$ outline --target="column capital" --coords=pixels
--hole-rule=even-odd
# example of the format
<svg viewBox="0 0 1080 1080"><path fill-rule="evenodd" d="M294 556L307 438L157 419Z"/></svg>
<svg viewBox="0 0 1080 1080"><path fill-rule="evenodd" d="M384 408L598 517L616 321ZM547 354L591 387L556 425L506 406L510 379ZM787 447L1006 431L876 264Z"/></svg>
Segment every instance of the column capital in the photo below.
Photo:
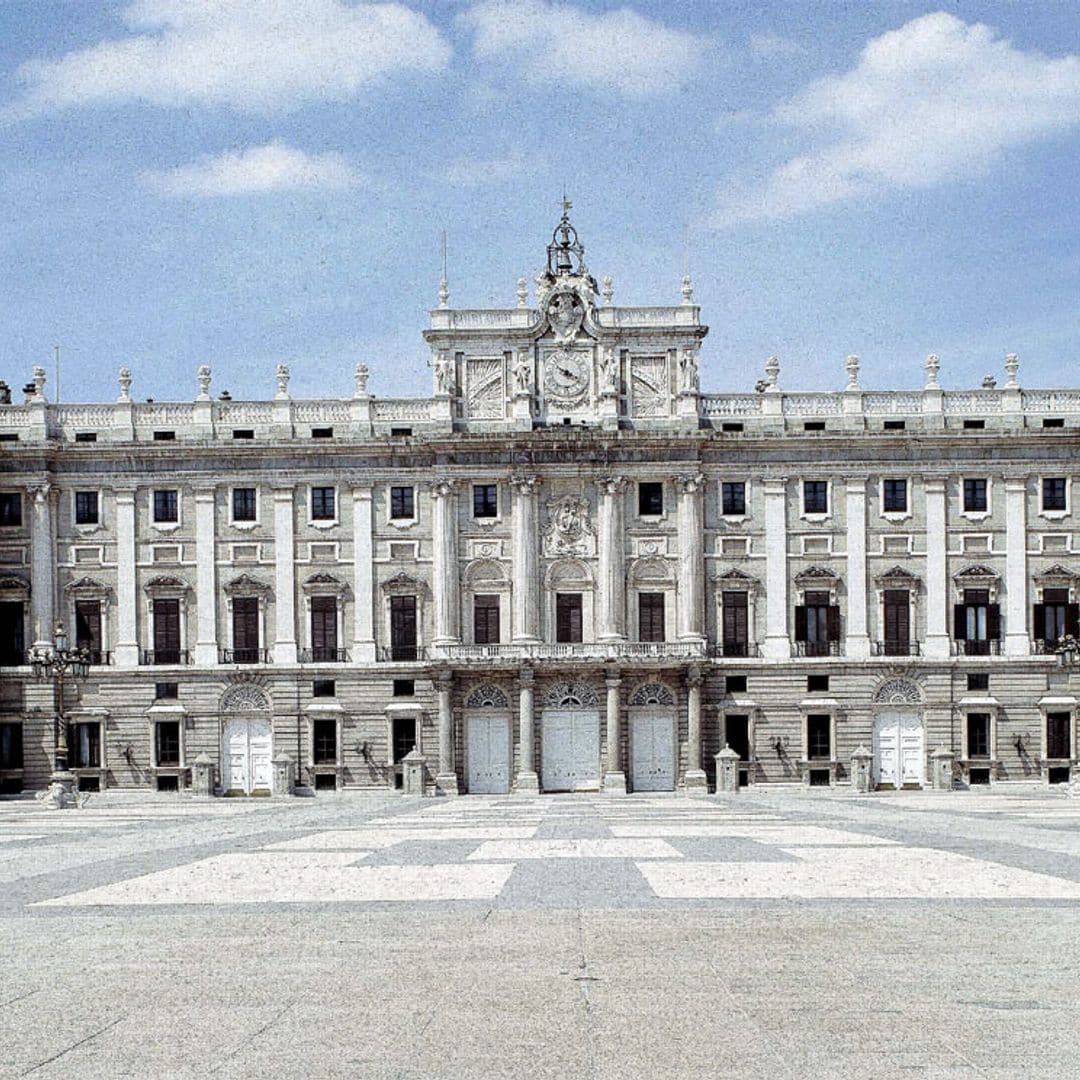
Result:
<svg viewBox="0 0 1080 1080"><path fill-rule="evenodd" d="M699 472L683 474L676 477L676 483L678 490L681 494L697 494L703 489L705 482L705 475Z"/></svg>
<svg viewBox="0 0 1080 1080"><path fill-rule="evenodd" d="M844 478L847 492L849 494L866 494L866 486L869 480L869 474L860 474L858 475L849 475Z"/></svg>
<svg viewBox="0 0 1080 1080"><path fill-rule="evenodd" d="M605 476L598 479L597 483L602 493L606 495L617 495L626 490L628 483L627 478L619 475Z"/></svg>
<svg viewBox="0 0 1080 1080"><path fill-rule="evenodd" d="M447 669L437 671L435 679L438 692L449 692L452 690L454 677L453 672Z"/></svg>
<svg viewBox="0 0 1080 1080"><path fill-rule="evenodd" d="M446 498L452 495L455 491L459 484L459 480L455 478L445 477L441 477L432 481L431 486L431 492L434 497L438 499Z"/></svg>
<svg viewBox="0 0 1080 1080"><path fill-rule="evenodd" d="M355 478L349 477L346 482L352 492L354 499L371 499L373 492L374 484L372 480Z"/></svg>
<svg viewBox="0 0 1080 1080"><path fill-rule="evenodd" d="M1029 474L1014 474L1005 474L1003 478L1005 490L1015 492L1026 492Z"/></svg>
<svg viewBox="0 0 1080 1080"><path fill-rule="evenodd" d="M520 669L518 676L518 682L520 687L524 689L532 689L535 684L535 672L530 666L525 666Z"/></svg>
<svg viewBox="0 0 1080 1080"><path fill-rule="evenodd" d="M605 684L608 689L617 689L621 686L622 680L622 673L620 669L616 667L609 667L605 669Z"/></svg>
<svg viewBox="0 0 1080 1080"><path fill-rule="evenodd" d="M46 501L53 489L53 485L49 479L47 478L32 481L26 484L26 489L28 493L35 502L40 505Z"/></svg>
<svg viewBox="0 0 1080 1080"><path fill-rule="evenodd" d="M762 485L765 496L779 496L786 495L786 486L789 478L782 476L766 476L762 478Z"/></svg>
<svg viewBox="0 0 1080 1080"><path fill-rule="evenodd" d="M540 483L539 476L528 474L516 474L511 477L510 482L511 488L520 495L527 496L535 495Z"/></svg>
<svg viewBox="0 0 1080 1080"><path fill-rule="evenodd" d="M291 483L289 484L276 484L272 485L272 490L273 496L276 501L284 501L293 498L296 485Z"/></svg>
<svg viewBox="0 0 1080 1080"><path fill-rule="evenodd" d="M688 686L692 687L701 685L702 680L702 673L700 667L696 665L692 665L685 671L685 680Z"/></svg>
<svg viewBox="0 0 1080 1080"><path fill-rule="evenodd" d="M944 494L947 486L947 478L943 477L925 477L924 480L925 489L928 494Z"/></svg>

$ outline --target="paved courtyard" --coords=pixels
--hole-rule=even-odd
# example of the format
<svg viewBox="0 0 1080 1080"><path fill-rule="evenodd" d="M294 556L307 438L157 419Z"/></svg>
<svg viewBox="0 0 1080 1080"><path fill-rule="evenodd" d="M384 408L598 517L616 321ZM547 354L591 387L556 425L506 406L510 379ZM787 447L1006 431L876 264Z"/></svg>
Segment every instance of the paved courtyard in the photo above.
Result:
<svg viewBox="0 0 1080 1080"><path fill-rule="evenodd" d="M1080 801L1035 788L1011 793L851 795L769 788L721 798L667 796L417 799L342 795L287 802L98 796L82 811L47 812L31 801L0 802L0 1076L130 1077L261 1076L459 1077L825 1076L1021 1077L1080 1074Z"/></svg>

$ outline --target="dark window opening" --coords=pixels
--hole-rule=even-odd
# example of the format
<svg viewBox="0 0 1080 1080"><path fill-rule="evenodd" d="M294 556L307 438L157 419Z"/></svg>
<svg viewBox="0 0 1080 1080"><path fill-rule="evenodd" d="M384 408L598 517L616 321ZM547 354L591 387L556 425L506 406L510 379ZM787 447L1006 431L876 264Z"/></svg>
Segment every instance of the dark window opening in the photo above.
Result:
<svg viewBox="0 0 1080 1080"><path fill-rule="evenodd" d="M985 767L971 768L968 772L968 780L970 785L975 786L990 785L990 769Z"/></svg>
<svg viewBox="0 0 1080 1080"><path fill-rule="evenodd" d="M560 593L556 595L556 643L580 643L583 639L583 606L581 594Z"/></svg>
<svg viewBox="0 0 1080 1080"><path fill-rule="evenodd" d="M963 428L966 430L980 430L985 429L986 420L978 419L967 419L963 421Z"/></svg>
<svg viewBox="0 0 1080 1080"><path fill-rule="evenodd" d="M1063 478L1043 478L1042 483L1042 510L1047 511L1065 511L1067 507L1067 480Z"/></svg>
<svg viewBox="0 0 1080 1080"><path fill-rule="evenodd" d="M77 443L95 443L97 440L97 432L76 432L73 440Z"/></svg>
<svg viewBox="0 0 1080 1080"><path fill-rule="evenodd" d="M725 735L727 743L739 756L739 760L745 762L750 761L749 717L745 715L727 715L725 719Z"/></svg>
<svg viewBox="0 0 1080 1080"><path fill-rule="evenodd" d="M178 492L174 490L154 490L153 495L153 521L160 523L174 523L178 521Z"/></svg>
<svg viewBox="0 0 1080 1080"><path fill-rule="evenodd" d="M987 479L974 478L963 480L963 511L968 512L982 512L987 510Z"/></svg>
<svg viewBox="0 0 1080 1080"><path fill-rule="evenodd" d="M722 591L722 625L721 630L723 656L746 656L749 652L748 594L743 591L726 591Z"/></svg>
<svg viewBox="0 0 1080 1080"><path fill-rule="evenodd" d="M830 604L830 595L828 591L807 591L804 596L804 604L795 608L795 637L797 642L803 643L804 654L808 656L827 656L836 651L834 644L840 641L840 615L838 606Z"/></svg>
<svg viewBox="0 0 1080 1080"><path fill-rule="evenodd" d="M234 440L250 440L254 439L255 435L254 429L233 429L232 436Z"/></svg>
<svg viewBox="0 0 1080 1080"><path fill-rule="evenodd" d="M413 432L411 427L390 427L390 435L393 437L412 437Z"/></svg>
<svg viewBox="0 0 1080 1080"><path fill-rule="evenodd" d="M641 482L638 486L638 508L639 516L658 516L663 514L663 485L659 482Z"/></svg>
<svg viewBox="0 0 1080 1080"><path fill-rule="evenodd" d="M498 644L500 640L500 597L495 594L479 594L474 596L473 619L474 643L478 645Z"/></svg>
<svg viewBox="0 0 1080 1080"><path fill-rule="evenodd" d="M311 430L311 437L317 439L328 439L333 437L334 431L333 427L313 427Z"/></svg>
<svg viewBox="0 0 1080 1080"><path fill-rule="evenodd" d="M967 674L967 681L966 683L968 691L989 691L989 673L983 672L973 672Z"/></svg>
<svg viewBox="0 0 1080 1080"><path fill-rule="evenodd" d="M804 481L803 488L804 513L828 513L828 483L824 481Z"/></svg>
<svg viewBox="0 0 1080 1080"><path fill-rule="evenodd" d="M826 431L826 425L824 421L806 421L803 426L805 432Z"/></svg>
<svg viewBox="0 0 1080 1080"><path fill-rule="evenodd" d="M907 479L884 479L882 489L883 511L888 512L906 512L908 508L907 489Z"/></svg>
<svg viewBox="0 0 1080 1080"><path fill-rule="evenodd" d="M311 618L311 641L312 661L317 662L334 662L338 660L337 601L336 596L311 596L310 606Z"/></svg>
<svg viewBox="0 0 1080 1080"><path fill-rule="evenodd" d="M312 755L313 765L337 764L337 721L330 719L315 719L312 725Z"/></svg>
<svg viewBox="0 0 1080 1080"><path fill-rule="evenodd" d="M416 597L412 595L392 596L390 600L391 630L391 660L408 661L417 659L417 616Z"/></svg>
<svg viewBox="0 0 1080 1080"><path fill-rule="evenodd" d="M237 522L254 522L257 518L257 497L255 488L234 488L232 492L232 510L233 520Z"/></svg>
<svg viewBox="0 0 1080 1080"><path fill-rule="evenodd" d="M100 776L79 776L77 782L77 790L81 792L100 792Z"/></svg>
<svg viewBox="0 0 1080 1080"><path fill-rule="evenodd" d="M394 766L399 766L403 760L416 746L416 722L414 717L395 717L392 722L391 745L391 761ZM403 786L403 777L401 768L394 768L394 786L399 789Z"/></svg>
<svg viewBox="0 0 1080 1080"><path fill-rule="evenodd" d="M16 770L24 768L23 743L23 731L21 722L5 722L0 724L0 770Z"/></svg>
<svg viewBox="0 0 1080 1080"><path fill-rule="evenodd" d="M663 593L649 592L638 593L638 640L642 642L661 642L665 640L665 597Z"/></svg>
<svg viewBox="0 0 1080 1080"><path fill-rule="evenodd" d="M175 441L176 437L175 431L171 430L154 430L152 437L153 441Z"/></svg>
<svg viewBox="0 0 1080 1080"><path fill-rule="evenodd" d="M259 663L259 600L254 597L234 597L232 601L233 624L232 629L233 663Z"/></svg>
<svg viewBox="0 0 1080 1080"><path fill-rule="evenodd" d="M0 665L9 666L17 666L25 663L25 622L24 603L20 601L0 601Z"/></svg>
<svg viewBox="0 0 1080 1080"><path fill-rule="evenodd" d="M473 518L493 518L498 516L498 506L497 485L493 484L473 485Z"/></svg>
<svg viewBox="0 0 1080 1080"><path fill-rule="evenodd" d="M313 520L334 520L336 516L335 501L335 487L312 487L311 492L311 515Z"/></svg>
<svg viewBox="0 0 1080 1080"><path fill-rule="evenodd" d="M71 768L99 768L101 748L101 725L97 722L71 724L69 731L69 754Z"/></svg>
<svg viewBox="0 0 1080 1080"><path fill-rule="evenodd" d="M1075 638L1080 636L1080 605L1069 602L1070 594L1068 588L1048 588L1043 590L1043 603L1033 605L1033 634L1036 639L1042 641L1047 651L1053 651L1063 637L1070 636Z"/></svg>
<svg viewBox="0 0 1080 1080"><path fill-rule="evenodd" d="M312 695L316 698L336 697L336 682L332 679L315 679L312 685Z"/></svg>
<svg viewBox="0 0 1080 1080"><path fill-rule="evenodd" d="M99 497L97 491L76 491L75 496L75 524L80 525L95 525L99 523Z"/></svg>
<svg viewBox="0 0 1080 1080"><path fill-rule="evenodd" d="M1042 428L1064 428L1064 418L1057 417L1059 418L1044 418L1042 422Z"/></svg>
<svg viewBox="0 0 1080 1080"><path fill-rule="evenodd" d="M908 655L910 648L910 596L908 591L887 589L884 593L884 655Z"/></svg>
<svg viewBox="0 0 1080 1080"><path fill-rule="evenodd" d="M729 675L725 677L725 693L730 695L737 693L743 693L747 692L747 675Z"/></svg>
<svg viewBox="0 0 1080 1080"><path fill-rule="evenodd" d="M812 714L807 716L807 753L808 759L831 759L832 754L831 733L831 716L822 714Z"/></svg>
<svg viewBox="0 0 1080 1080"><path fill-rule="evenodd" d="M990 736L991 718L989 713L969 713L966 718L967 736L967 755L969 759L988 759L990 755Z"/></svg>
<svg viewBox="0 0 1080 1080"><path fill-rule="evenodd" d="M1048 783L1052 785L1067 784L1071 782L1071 771L1070 767L1064 766L1048 767L1047 774Z"/></svg>
<svg viewBox="0 0 1080 1080"><path fill-rule="evenodd" d="M414 488L410 486L395 486L390 488L390 518L394 520L412 520L415 516Z"/></svg>
<svg viewBox="0 0 1080 1080"><path fill-rule="evenodd" d="M102 645L101 602L96 600L76 600L75 605L75 643L77 648L89 651L91 663L100 664L103 660Z"/></svg>
<svg viewBox="0 0 1080 1080"><path fill-rule="evenodd" d="M157 767L178 767L180 763L180 727L178 721L160 721L155 726L155 750Z"/></svg>
<svg viewBox="0 0 1080 1080"><path fill-rule="evenodd" d="M721 486L722 514L726 516L744 516L746 512L745 490L746 486L744 482L724 482Z"/></svg>
<svg viewBox="0 0 1080 1080"><path fill-rule="evenodd" d="M1072 716L1070 712L1051 712L1046 715L1046 733L1047 759L1066 760L1072 758L1072 743L1071 736Z"/></svg>
<svg viewBox="0 0 1080 1080"><path fill-rule="evenodd" d="M731 433L740 433L744 431L744 424L739 422L726 422L721 425L722 432Z"/></svg>
<svg viewBox="0 0 1080 1080"><path fill-rule="evenodd" d="M831 786L830 770L826 769L810 769L808 775L808 783L810 787L826 787Z"/></svg>
<svg viewBox="0 0 1080 1080"><path fill-rule="evenodd" d="M410 697L415 695L415 681L412 679L394 679L392 682L392 696L397 697Z"/></svg>
<svg viewBox="0 0 1080 1080"><path fill-rule="evenodd" d="M159 682L155 684L155 700L173 700L178 699L178 682Z"/></svg>
<svg viewBox="0 0 1080 1080"><path fill-rule="evenodd" d="M0 492L0 526L14 527L22 525L22 497L20 492Z"/></svg>
<svg viewBox="0 0 1080 1080"><path fill-rule="evenodd" d="M827 692L830 688L830 675L818 675L812 674L807 676L806 688L809 693Z"/></svg>
<svg viewBox="0 0 1080 1080"><path fill-rule="evenodd" d="M154 599L152 608L153 626L154 664L176 664L181 662L180 604L178 599Z"/></svg>
<svg viewBox="0 0 1080 1080"><path fill-rule="evenodd" d="M883 430L892 431L901 431L906 429L906 421L902 420L887 420L883 422Z"/></svg>
<svg viewBox="0 0 1080 1080"><path fill-rule="evenodd" d="M179 776L175 775L165 775L156 777L156 790L160 792L179 792Z"/></svg>

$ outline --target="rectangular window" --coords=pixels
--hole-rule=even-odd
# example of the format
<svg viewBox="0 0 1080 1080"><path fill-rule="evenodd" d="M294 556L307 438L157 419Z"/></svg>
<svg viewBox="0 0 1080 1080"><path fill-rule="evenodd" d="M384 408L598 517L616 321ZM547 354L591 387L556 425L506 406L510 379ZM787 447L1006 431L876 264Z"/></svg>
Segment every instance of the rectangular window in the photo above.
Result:
<svg viewBox="0 0 1080 1080"><path fill-rule="evenodd" d="M638 640L642 642L661 642L665 640L665 598L663 593L647 592L638 593Z"/></svg>
<svg viewBox="0 0 1080 1080"><path fill-rule="evenodd" d="M582 595L578 593L572 594L561 593L556 595L556 642L563 643L580 643L583 639L583 608Z"/></svg>
<svg viewBox="0 0 1080 1080"><path fill-rule="evenodd" d="M745 490L746 486L744 482L723 482L721 486L722 512L723 516L745 516L746 510Z"/></svg>
<svg viewBox="0 0 1080 1080"><path fill-rule="evenodd" d="M830 687L830 675L807 675L807 693L820 693L829 691Z"/></svg>
<svg viewBox="0 0 1080 1080"><path fill-rule="evenodd" d="M87 723L76 723L71 726L69 736L69 755L71 768L100 768L101 757L100 753L101 725L97 721Z"/></svg>
<svg viewBox="0 0 1080 1080"><path fill-rule="evenodd" d="M181 764L180 755L180 727L178 721L158 721L155 726L155 745L156 763L158 767L177 767Z"/></svg>
<svg viewBox="0 0 1080 1080"><path fill-rule="evenodd" d="M983 512L987 510L987 479L963 479L963 511L968 512Z"/></svg>
<svg viewBox="0 0 1080 1080"><path fill-rule="evenodd" d="M23 601L0 601L0 665L9 666L17 666L25 663L25 621Z"/></svg>
<svg viewBox="0 0 1080 1080"><path fill-rule="evenodd" d="M883 511L904 513L908 510L907 489L907 479L883 479L882 495Z"/></svg>
<svg viewBox="0 0 1080 1080"><path fill-rule="evenodd" d="M902 420L885 420L883 423L883 430L890 431L901 431L906 429L906 421Z"/></svg>
<svg viewBox="0 0 1080 1080"><path fill-rule="evenodd" d="M659 516L663 514L663 485L659 482L641 482L638 486L638 510L639 516Z"/></svg>
<svg viewBox="0 0 1080 1080"><path fill-rule="evenodd" d="M969 759L990 759L990 730L991 718L989 713L969 713L966 718L967 730L967 750Z"/></svg>
<svg viewBox="0 0 1080 1080"><path fill-rule="evenodd" d="M232 601L232 621L233 663L257 663L259 659L259 600L255 597L234 597Z"/></svg>
<svg viewBox="0 0 1080 1080"><path fill-rule="evenodd" d="M826 714L812 714L807 716L807 757L811 760L830 760L832 755L831 740L831 717Z"/></svg>
<svg viewBox="0 0 1080 1080"><path fill-rule="evenodd" d="M725 677L725 693L729 695L739 693L743 693L747 692L747 675L729 675Z"/></svg>
<svg viewBox="0 0 1080 1080"><path fill-rule="evenodd" d="M176 599L154 599L153 604L153 658L155 664L174 664L181 663L180 601Z"/></svg>
<svg viewBox="0 0 1080 1080"><path fill-rule="evenodd" d="M500 599L498 595L492 594L474 595L473 619L474 643L478 645L498 644L500 640Z"/></svg>
<svg viewBox="0 0 1080 1080"><path fill-rule="evenodd" d="M1052 650L1064 636L1080 637L1080 605L1069 603L1069 589L1065 588L1043 589L1043 602L1033 606L1033 630L1035 638L1044 642L1047 649Z"/></svg>
<svg viewBox="0 0 1080 1080"><path fill-rule="evenodd" d="M336 520L335 487L311 487L311 514L312 520Z"/></svg>
<svg viewBox="0 0 1080 1080"><path fill-rule="evenodd" d="M497 484L478 484L473 486L473 518L493 518L498 516L498 509Z"/></svg>
<svg viewBox="0 0 1080 1080"><path fill-rule="evenodd" d="M417 659L417 612L416 597L412 595L390 597L391 635L391 659L405 661Z"/></svg>
<svg viewBox="0 0 1080 1080"><path fill-rule="evenodd" d="M77 648L89 650L91 664L100 664L102 660L102 638L101 603L97 600L76 600L75 605L75 643Z"/></svg>
<svg viewBox="0 0 1080 1080"><path fill-rule="evenodd" d="M2 722L0 726L0 770L15 770L24 768L23 747L23 735L21 722Z"/></svg>
<svg viewBox="0 0 1080 1080"><path fill-rule="evenodd" d="M175 431L171 430L155 430L152 435L153 441L175 441L176 437Z"/></svg>
<svg viewBox="0 0 1080 1080"><path fill-rule="evenodd" d="M411 697L415 695L415 680L409 679L394 679L392 683L392 696L397 697Z"/></svg>
<svg viewBox="0 0 1080 1080"><path fill-rule="evenodd" d="M1071 758L1071 740L1070 736L1071 720L1071 712L1051 712L1046 715L1046 758L1062 760Z"/></svg>
<svg viewBox="0 0 1080 1080"><path fill-rule="evenodd" d="M839 607L830 604L830 594L826 591L806 591L804 598L804 605L795 608L795 631L796 641L803 643L803 653L807 656L830 656L835 650L833 643L838 642L840 637L840 626Z"/></svg>
<svg viewBox="0 0 1080 1080"><path fill-rule="evenodd" d="M1047 511L1067 511L1067 482L1065 478L1043 478L1042 483L1042 510Z"/></svg>
<svg viewBox="0 0 1080 1080"><path fill-rule="evenodd" d="M724 656L747 656L749 651L748 594L743 591L730 591L724 590L722 594L722 644Z"/></svg>
<svg viewBox="0 0 1080 1080"><path fill-rule="evenodd" d="M316 698L336 697L336 682L332 679L315 679L312 685L312 695Z"/></svg>
<svg viewBox="0 0 1080 1080"><path fill-rule="evenodd" d="M963 593L963 602L954 607L954 637L959 642L964 642L963 651L965 655L989 655L993 649L991 642L999 640L1000 634L1000 605L989 603L989 591L981 589L966 589Z"/></svg>
<svg viewBox="0 0 1080 1080"><path fill-rule="evenodd" d="M76 432L73 440L77 443L93 443L97 441L97 432Z"/></svg>
<svg viewBox="0 0 1080 1080"><path fill-rule="evenodd" d="M76 491L75 496L75 525L95 525L99 523L99 497L97 491Z"/></svg>
<svg viewBox="0 0 1080 1080"><path fill-rule="evenodd" d="M966 681L967 691L989 691L989 673L982 672L976 673L968 673Z"/></svg>
<svg viewBox="0 0 1080 1080"><path fill-rule="evenodd" d="M804 481L803 490L804 513L811 514L824 514L828 512L828 483L824 481Z"/></svg>
<svg viewBox="0 0 1080 1080"><path fill-rule="evenodd" d="M414 488L410 486L393 486L390 490L390 519L395 520L412 520L415 516Z"/></svg>
<svg viewBox="0 0 1080 1080"><path fill-rule="evenodd" d="M312 759L314 765L333 765L337 763L337 721L330 719L315 719L312 725Z"/></svg>
<svg viewBox="0 0 1080 1080"><path fill-rule="evenodd" d="M160 700L173 700L178 699L178 682L159 682L155 684L155 699Z"/></svg>
<svg viewBox="0 0 1080 1080"><path fill-rule="evenodd" d="M907 590L884 590L883 602L884 626L884 654L901 656L908 655L910 647L910 596Z"/></svg>
<svg viewBox="0 0 1080 1080"><path fill-rule="evenodd" d="M153 521L159 523L174 523L178 521L178 492L174 490L154 490L153 495Z"/></svg>
<svg viewBox="0 0 1080 1080"><path fill-rule="evenodd" d="M256 489L251 487L234 488L232 492L232 517L234 522L253 522L257 520L257 500Z"/></svg>
<svg viewBox="0 0 1080 1080"><path fill-rule="evenodd" d="M22 497L20 492L0 492L0 526L22 526Z"/></svg>
<svg viewBox="0 0 1080 1080"><path fill-rule="evenodd" d="M337 597L324 595L311 597L310 605L311 615L311 637L312 659L316 662L333 662L338 660L337 611Z"/></svg>

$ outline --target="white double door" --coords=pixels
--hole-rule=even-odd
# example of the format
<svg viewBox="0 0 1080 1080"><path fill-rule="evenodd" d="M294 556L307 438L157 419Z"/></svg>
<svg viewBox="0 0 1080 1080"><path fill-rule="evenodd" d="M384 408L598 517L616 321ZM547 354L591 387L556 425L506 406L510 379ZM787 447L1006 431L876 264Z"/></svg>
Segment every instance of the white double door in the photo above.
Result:
<svg viewBox="0 0 1080 1080"><path fill-rule="evenodd" d="M541 780L544 790L554 792L597 790L600 785L600 723L598 711L576 710L543 710L541 725Z"/></svg>
<svg viewBox="0 0 1080 1080"><path fill-rule="evenodd" d="M675 749L676 745L674 717L669 713L631 713L630 724L631 777L633 791L673 791L675 787Z"/></svg>
<svg viewBox="0 0 1080 1080"><path fill-rule="evenodd" d="M916 713L891 712L879 714L874 720L874 781L880 785L890 785L897 789L907 786L922 786L924 782L924 740L922 718Z"/></svg>
<svg viewBox="0 0 1080 1080"><path fill-rule="evenodd" d="M510 720L508 716L473 715L467 718L467 789L472 794L504 794L510 791L511 752L510 737Z"/></svg>
<svg viewBox="0 0 1080 1080"><path fill-rule="evenodd" d="M272 746L270 722L266 719L248 719L232 718L226 722L223 734L223 758L226 789L250 794L257 790L271 791L272 782L271 764Z"/></svg>

